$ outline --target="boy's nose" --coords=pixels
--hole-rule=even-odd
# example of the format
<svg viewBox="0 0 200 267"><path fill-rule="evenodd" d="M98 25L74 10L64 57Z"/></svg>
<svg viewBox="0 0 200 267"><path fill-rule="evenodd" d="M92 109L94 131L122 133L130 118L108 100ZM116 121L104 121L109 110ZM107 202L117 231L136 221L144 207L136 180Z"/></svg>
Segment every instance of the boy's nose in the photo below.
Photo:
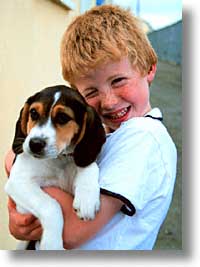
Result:
<svg viewBox="0 0 200 267"><path fill-rule="evenodd" d="M118 103L118 99L116 95L115 94L111 92L106 92L108 93L103 94L100 96L101 106L102 109L110 109L114 108L117 103Z"/></svg>

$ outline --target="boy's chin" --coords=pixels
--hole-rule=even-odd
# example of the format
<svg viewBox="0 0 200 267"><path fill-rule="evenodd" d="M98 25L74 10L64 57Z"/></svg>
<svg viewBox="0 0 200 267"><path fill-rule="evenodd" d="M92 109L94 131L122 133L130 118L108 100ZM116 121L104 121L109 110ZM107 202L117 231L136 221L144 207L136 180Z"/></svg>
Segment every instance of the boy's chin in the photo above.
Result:
<svg viewBox="0 0 200 267"><path fill-rule="evenodd" d="M116 123L104 122L106 131L106 133L110 133L115 131L116 130L120 127L121 123Z"/></svg>

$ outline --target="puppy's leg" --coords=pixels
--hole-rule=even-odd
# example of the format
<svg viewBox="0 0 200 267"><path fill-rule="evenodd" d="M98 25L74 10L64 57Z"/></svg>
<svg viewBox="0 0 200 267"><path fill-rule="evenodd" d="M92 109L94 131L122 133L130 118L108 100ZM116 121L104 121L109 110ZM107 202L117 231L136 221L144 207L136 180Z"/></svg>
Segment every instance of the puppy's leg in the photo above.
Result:
<svg viewBox="0 0 200 267"><path fill-rule="evenodd" d="M82 168L78 167L78 171L74 181L74 195L73 208L76 210L77 214L80 218L85 220L94 219L96 212L99 210L100 206L100 189L98 181L99 174L99 170L97 164L95 163L91 163L88 167Z"/></svg>
<svg viewBox="0 0 200 267"><path fill-rule="evenodd" d="M41 191L40 187L36 184L31 183L31 189L29 184L24 183L20 185L13 180L9 180L5 187L6 191L22 209L24 209L34 215L39 219L41 223L43 228L43 232L40 244L40 250L62 250L63 248L62 232L63 228L63 220L62 211L60 206L58 202L52 198L42 190ZM21 187L19 191L19 186Z"/></svg>
<svg viewBox="0 0 200 267"><path fill-rule="evenodd" d="M22 162L19 157L16 161L13 167L9 178L5 186L5 190L10 197L16 202L17 206L18 206L34 215L39 219L41 223L43 228L43 232L40 249L49 250L59 250L63 249L62 231L63 229L63 217L61 208L59 204L56 200L52 198L42 190L33 177L30 177L31 172L29 168L29 161ZM23 165L23 171L21 170ZM36 169L39 170L39 168Z"/></svg>

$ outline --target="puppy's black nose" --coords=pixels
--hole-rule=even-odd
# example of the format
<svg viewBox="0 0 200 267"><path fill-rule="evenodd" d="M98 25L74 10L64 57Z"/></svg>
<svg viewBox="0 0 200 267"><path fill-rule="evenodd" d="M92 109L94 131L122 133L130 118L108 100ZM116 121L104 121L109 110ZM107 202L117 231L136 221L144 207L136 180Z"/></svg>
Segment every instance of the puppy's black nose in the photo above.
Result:
<svg viewBox="0 0 200 267"><path fill-rule="evenodd" d="M32 138L29 143L29 146L32 153L37 154L41 154L46 144L45 140L40 138Z"/></svg>

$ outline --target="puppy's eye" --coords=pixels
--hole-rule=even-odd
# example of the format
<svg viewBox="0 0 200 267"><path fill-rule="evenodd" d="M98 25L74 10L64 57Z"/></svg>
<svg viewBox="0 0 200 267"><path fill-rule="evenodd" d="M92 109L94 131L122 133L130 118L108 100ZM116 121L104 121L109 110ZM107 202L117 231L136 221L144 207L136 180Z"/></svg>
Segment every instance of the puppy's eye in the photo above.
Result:
<svg viewBox="0 0 200 267"><path fill-rule="evenodd" d="M30 113L31 119L34 121L38 120L40 116L38 112L37 112L35 108L33 108L29 111Z"/></svg>
<svg viewBox="0 0 200 267"><path fill-rule="evenodd" d="M66 124L67 122L71 120L70 115L69 117L66 113L62 112L58 112L55 117L54 120L55 123L62 125Z"/></svg>

